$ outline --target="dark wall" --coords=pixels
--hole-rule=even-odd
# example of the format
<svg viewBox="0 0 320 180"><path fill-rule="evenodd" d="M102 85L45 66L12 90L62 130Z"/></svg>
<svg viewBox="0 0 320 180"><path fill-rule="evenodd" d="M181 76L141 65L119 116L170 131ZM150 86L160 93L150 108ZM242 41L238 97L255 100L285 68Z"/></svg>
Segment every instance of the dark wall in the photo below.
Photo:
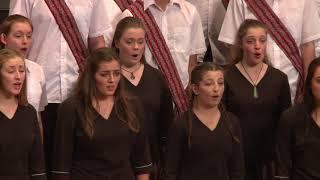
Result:
<svg viewBox="0 0 320 180"><path fill-rule="evenodd" d="M0 22L2 22L2 20L6 17L7 17L9 9L9 0L0 0Z"/></svg>

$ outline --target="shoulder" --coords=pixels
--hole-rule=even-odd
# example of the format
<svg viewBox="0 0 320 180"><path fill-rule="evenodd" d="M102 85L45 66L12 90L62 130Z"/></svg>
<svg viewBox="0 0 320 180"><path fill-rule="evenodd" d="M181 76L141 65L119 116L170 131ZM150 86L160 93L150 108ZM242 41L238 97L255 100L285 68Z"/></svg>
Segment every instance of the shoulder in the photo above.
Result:
<svg viewBox="0 0 320 180"><path fill-rule="evenodd" d="M239 118L232 113L228 111L224 111L222 115L224 118L223 120L229 123L231 126L239 128L237 127L240 127L239 120Z"/></svg>
<svg viewBox="0 0 320 180"><path fill-rule="evenodd" d="M18 105L18 107L17 112L21 113L18 115L21 117L29 117L25 119L29 119L32 120L37 119L37 112L35 108L30 104L26 104L28 105ZM19 112L18 110L19 108Z"/></svg>
<svg viewBox="0 0 320 180"><path fill-rule="evenodd" d="M236 72L237 68L236 70L237 67L233 64L229 66L228 66L224 72L225 78L227 79L231 77L229 76L234 76L232 75Z"/></svg>
<svg viewBox="0 0 320 180"><path fill-rule="evenodd" d="M176 3L180 6L181 10L181 12L188 16L192 17L196 14L198 14L198 12L195 6L189 2L185 0L175 0Z"/></svg>
<svg viewBox="0 0 320 180"><path fill-rule="evenodd" d="M153 67L146 63L145 64L145 71L147 72L146 75L152 77L152 79L158 81L155 83L161 83L161 84L166 82L164 77L161 71Z"/></svg>
<svg viewBox="0 0 320 180"><path fill-rule="evenodd" d="M289 108L282 113L281 118L282 123L284 123L290 126L295 126L296 124L300 124L300 122L303 122L307 117L307 109L305 105L303 104L297 104Z"/></svg>
<svg viewBox="0 0 320 180"><path fill-rule="evenodd" d="M19 105L18 108L20 108L22 111L30 113L28 112L32 113L35 113L36 115L36 110L35 109L32 105L28 103L27 105Z"/></svg>
<svg viewBox="0 0 320 180"><path fill-rule="evenodd" d="M43 70L42 66L41 66L35 62L31 61L32 60L25 59L25 64L27 69L28 67L28 71L29 70L33 73L41 74L41 75L43 74Z"/></svg>
<svg viewBox="0 0 320 180"><path fill-rule="evenodd" d="M173 124L174 124L174 126L178 129L186 129L188 125L188 121L190 117L191 116L193 115L192 111L190 115L190 111L185 111L185 112L177 116ZM193 121L193 119L195 118L191 117Z"/></svg>
<svg viewBox="0 0 320 180"><path fill-rule="evenodd" d="M59 111L65 112L69 112L76 111L82 103L81 104L81 100L75 97L70 97L68 98L62 102L59 106Z"/></svg>
<svg viewBox="0 0 320 180"><path fill-rule="evenodd" d="M287 79L287 75L278 69L275 68L269 65L268 68L270 72L271 76L273 76L277 77L277 79L281 78L281 80L286 79Z"/></svg>
<svg viewBox="0 0 320 180"><path fill-rule="evenodd" d="M144 64L145 70L148 74L153 75L156 77L161 77L162 75L161 71L151 66L147 63Z"/></svg>
<svg viewBox="0 0 320 180"><path fill-rule="evenodd" d="M175 0L175 2L177 2L181 7L182 8L188 9L188 10L192 11L196 10L196 7L191 3L187 1L183 0Z"/></svg>

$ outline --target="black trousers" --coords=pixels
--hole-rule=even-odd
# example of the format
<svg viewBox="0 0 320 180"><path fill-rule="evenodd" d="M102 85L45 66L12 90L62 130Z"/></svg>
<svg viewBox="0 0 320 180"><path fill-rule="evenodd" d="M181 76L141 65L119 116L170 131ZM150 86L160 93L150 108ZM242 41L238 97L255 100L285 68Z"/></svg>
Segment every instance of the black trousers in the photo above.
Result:
<svg viewBox="0 0 320 180"><path fill-rule="evenodd" d="M52 152L54 141L54 134L56 125L57 117L57 111L60 104L58 103L49 103L45 108L45 109L41 114L43 124L44 140L44 152L45 156L46 168L47 172L48 180L52 179L50 174L51 170L52 158Z"/></svg>

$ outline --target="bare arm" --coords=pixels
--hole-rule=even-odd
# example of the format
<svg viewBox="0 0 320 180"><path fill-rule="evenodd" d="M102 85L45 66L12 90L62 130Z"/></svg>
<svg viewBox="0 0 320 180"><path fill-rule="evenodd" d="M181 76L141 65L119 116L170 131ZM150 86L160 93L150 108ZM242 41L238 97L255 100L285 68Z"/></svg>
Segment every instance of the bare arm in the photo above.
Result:
<svg viewBox="0 0 320 180"><path fill-rule="evenodd" d="M96 49L103 47L105 47L105 41L103 36L97 36L99 37L89 38L88 39L88 45L90 52L91 52Z"/></svg>
<svg viewBox="0 0 320 180"><path fill-rule="evenodd" d="M306 78L307 72L309 65L313 60L315 57L315 46L314 41L309 42L305 43L300 46L302 57L304 69L305 74L304 75L305 77L303 78Z"/></svg>
<svg viewBox="0 0 320 180"><path fill-rule="evenodd" d="M138 180L149 180L149 174L139 174L141 175L137 175L136 178Z"/></svg>

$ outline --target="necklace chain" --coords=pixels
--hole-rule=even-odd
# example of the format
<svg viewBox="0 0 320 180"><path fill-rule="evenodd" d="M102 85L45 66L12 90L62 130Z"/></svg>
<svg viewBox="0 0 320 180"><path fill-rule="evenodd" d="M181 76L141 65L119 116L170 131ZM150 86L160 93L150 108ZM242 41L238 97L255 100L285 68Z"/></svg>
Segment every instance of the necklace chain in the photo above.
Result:
<svg viewBox="0 0 320 180"><path fill-rule="evenodd" d="M250 80L253 85L253 96L254 98L258 98L258 93L257 88L256 86L263 68L263 62L261 68L257 77L256 76L256 80L254 82L250 75L245 68L241 60L240 63L244 71Z"/></svg>
<svg viewBox="0 0 320 180"><path fill-rule="evenodd" d="M125 67L121 66L121 69L124 70L124 71L129 73L130 75L130 79L133 80L135 79L135 77L134 73L140 69L141 65L141 63L139 63L139 65L132 71L129 70L124 68Z"/></svg>
<svg viewBox="0 0 320 180"><path fill-rule="evenodd" d="M255 81L253 81L253 80L248 72L245 68L242 62L242 60L240 63L246 74L249 78L250 80L253 84L255 87L257 84L257 82L259 78L263 68L263 63L258 74L258 76L257 76Z"/></svg>

